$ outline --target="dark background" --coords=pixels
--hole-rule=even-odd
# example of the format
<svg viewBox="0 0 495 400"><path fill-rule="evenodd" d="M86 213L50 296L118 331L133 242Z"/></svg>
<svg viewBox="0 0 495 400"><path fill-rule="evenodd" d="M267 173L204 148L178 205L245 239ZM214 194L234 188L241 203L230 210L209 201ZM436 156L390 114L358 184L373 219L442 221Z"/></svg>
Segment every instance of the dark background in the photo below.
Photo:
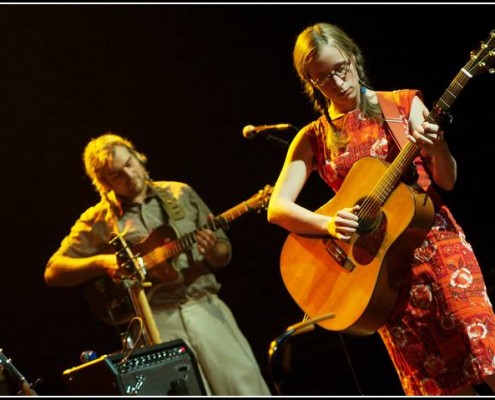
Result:
<svg viewBox="0 0 495 400"><path fill-rule="evenodd" d="M49 288L43 282L44 265L79 214L99 199L82 171L81 152L89 139L111 129L131 139L149 158L149 169L155 179L186 181L193 186L217 215L275 182L287 149L261 137L249 141L241 135L246 124L262 125L286 122L301 127L315 117L292 67L291 52L295 37L305 26L321 21L336 23L346 29L362 47L375 89L420 88L428 105L437 100L463 65L495 26L492 5L305 5L299 4L273 5L21 5L0 5L0 135L3 239L0 346L29 381L42 380L35 388L41 395L64 395L62 371L78 364L80 351L92 349L102 356L121 348L115 329L95 320L77 289ZM244 216L233 222L228 233L235 249L231 265L217 276L223 284L222 297L230 305L253 348L269 383L268 345L289 326L304 316L286 291L279 273L279 254L287 234L281 228L267 223L265 211ZM494 221L491 213L492 149L495 77L484 73L471 81L453 107L454 123L448 130L448 139L459 164L458 186L445 196L479 257L492 296L494 283L490 235ZM312 332L294 337L284 345L284 353L291 349L290 368L277 378L285 395L402 395L397 377L376 334L359 338L317 328ZM300 198L309 208L316 209L331 198L331 192L314 176ZM280 132L279 137L290 141L293 132Z"/></svg>

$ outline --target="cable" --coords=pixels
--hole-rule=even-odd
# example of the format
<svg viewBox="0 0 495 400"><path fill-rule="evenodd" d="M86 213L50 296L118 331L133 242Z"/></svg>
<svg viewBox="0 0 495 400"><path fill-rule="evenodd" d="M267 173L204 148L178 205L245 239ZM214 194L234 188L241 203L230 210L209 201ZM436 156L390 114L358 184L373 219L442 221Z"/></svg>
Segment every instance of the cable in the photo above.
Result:
<svg viewBox="0 0 495 400"><path fill-rule="evenodd" d="M122 359L119 363L120 364L124 364L129 358L132 354L140 340L143 332L143 320L139 317L136 316L129 322L128 327L127 334L124 340L123 339L123 343L127 343L128 338L131 333L131 328L132 324L135 320L139 322L139 329L138 336L132 345L128 352ZM125 349L124 347L123 352Z"/></svg>

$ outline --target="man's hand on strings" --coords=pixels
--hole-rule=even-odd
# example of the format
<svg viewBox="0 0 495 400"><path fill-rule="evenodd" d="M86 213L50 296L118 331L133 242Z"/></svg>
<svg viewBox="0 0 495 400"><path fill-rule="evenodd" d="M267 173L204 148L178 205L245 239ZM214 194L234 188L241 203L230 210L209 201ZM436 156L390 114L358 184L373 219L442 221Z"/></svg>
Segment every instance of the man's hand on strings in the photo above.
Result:
<svg viewBox="0 0 495 400"><path fill-rule="evenodd" d="M197 232L196 235L198 251L202 254L207 254L212 251L215 246L217 241L217 237L215 233L209 229L204 229Z"/></svg>
<svg viewBox="0 0 495 400"><path fill-rule="evenodd" d="M217 242L217 237L215 233L209 228L205 228L197 231L196 233L197 247L200 254L206 255L211 253L215 246ZM214 217L211 213L208 216L208 221L212 221Z"/></svg>

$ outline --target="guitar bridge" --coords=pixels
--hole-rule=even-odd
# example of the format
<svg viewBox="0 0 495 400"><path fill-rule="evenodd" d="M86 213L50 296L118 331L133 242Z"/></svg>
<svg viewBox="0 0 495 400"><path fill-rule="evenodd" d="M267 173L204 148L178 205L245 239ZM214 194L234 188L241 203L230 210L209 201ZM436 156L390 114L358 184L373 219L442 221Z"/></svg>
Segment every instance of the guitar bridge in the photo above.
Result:
<svg viewBox="0 0 495 400"><path fill-rule="evenodd" d="M324 240L325 247L328 253L341 267L350 272L354 271L355 265L347 256L347 253L336 243L334 239L330 238Z"/></svg>

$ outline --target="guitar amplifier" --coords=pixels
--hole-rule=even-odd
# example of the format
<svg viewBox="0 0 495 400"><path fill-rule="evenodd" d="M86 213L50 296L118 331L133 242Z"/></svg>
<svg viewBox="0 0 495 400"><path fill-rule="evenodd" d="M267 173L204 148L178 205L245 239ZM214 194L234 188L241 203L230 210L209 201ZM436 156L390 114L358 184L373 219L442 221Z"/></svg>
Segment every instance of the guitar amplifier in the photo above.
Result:
<svg viewBox="0 0 495 400"><path fill-rule="evenodd" d="M206 391L193 353L182 339L178 339L168 342L144 347L134 350L129 357L125 358L128 352L110 354L64 371L63 377L66 388L69 395L156 395L160 396L197 395L207 395Z"/></svg>

